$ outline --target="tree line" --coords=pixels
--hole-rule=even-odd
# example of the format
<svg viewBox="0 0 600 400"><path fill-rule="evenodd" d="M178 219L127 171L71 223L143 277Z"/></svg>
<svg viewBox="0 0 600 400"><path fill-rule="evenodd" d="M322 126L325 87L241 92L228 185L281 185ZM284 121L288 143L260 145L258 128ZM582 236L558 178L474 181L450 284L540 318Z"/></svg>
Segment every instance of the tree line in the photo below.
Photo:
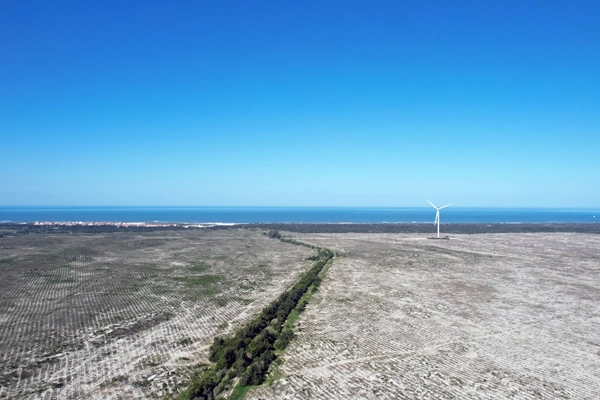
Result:
<svg viewBox="0 0 600 400"><path fill-rule="evenodd" d="M313 265L292 288L284 292L276 299L264 308L259 315L232 335L227 337L217 337L209 349L209 360L214 363L208 370L193 379L191 386L180 395L180 399L213 399L225 390L230 387L232 379L239 378L239 384L244 386L261 384L265 379L270 365L276 358L275 350L284 350L294 336L291 326L284 324L294 309L301 313L307 303L301 299L310 288L318 288L321 282L319 274L327 263L335 256L329 249L317 248L317 254Z"/></svg>
<svg viewBox="0 0 600 400"><path fill-rule="evenodd" d="M435 232L435 226L431 223L354 223L348 224L326 223L268 223L260 224L246 224L244 227L248 229L295 232L300 233L417 233L430 234ZM498 223L443 223L442 228L444 234L472 234L495 233L535 233L556 232L591 233L600 234L600 223L588 222L584 223L524 223L520 224Z"/></svg>

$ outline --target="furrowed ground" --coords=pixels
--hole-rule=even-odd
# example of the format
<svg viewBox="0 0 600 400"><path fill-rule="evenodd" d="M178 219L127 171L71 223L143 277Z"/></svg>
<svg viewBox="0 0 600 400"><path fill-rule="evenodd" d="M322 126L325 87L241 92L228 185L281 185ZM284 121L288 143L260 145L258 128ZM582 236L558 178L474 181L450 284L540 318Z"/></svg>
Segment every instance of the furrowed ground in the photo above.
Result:
<svg viewBox="0 0 600 400"><path fill-rule="evenodd" d="M163 397L186 387L192 373L197 372L199 364L208 363L208 348L215 336L227 334L256 315L300 276L312 263L305 259L315 253L310 249L285 243L245 230L234 230L88 234L37 234L0 238L0 398L62 398L69 399L92 398L144 398Z"/></svg>
<svg viewBox="0 0 600 400"><path fill-rule="evenodd" d="M300 241L344 252L346 256L336 259L323 282L297 323L296 336L283 354L285 361L273 375L276 379L272 384L250 389L246 398L286 399L459 399L472 398L495 399L600 399L600 235L565 233L453 235L451 240L427 240L424 234L294 234Z"/></svg>

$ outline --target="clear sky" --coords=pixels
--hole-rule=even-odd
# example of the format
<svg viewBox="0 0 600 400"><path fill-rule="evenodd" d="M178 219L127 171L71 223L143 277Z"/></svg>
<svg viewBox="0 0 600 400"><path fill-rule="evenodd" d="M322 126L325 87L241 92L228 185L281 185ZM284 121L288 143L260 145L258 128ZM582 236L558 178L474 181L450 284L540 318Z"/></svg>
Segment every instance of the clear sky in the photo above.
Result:
<svg viewBox="0 0 600 400"><path fill-rule="evenodd" d="M428 206L424 199L461 206L546 207L600 207L600 1L247 1L47 1L3 0L0 9L0 205L343 206Z"/></svg>

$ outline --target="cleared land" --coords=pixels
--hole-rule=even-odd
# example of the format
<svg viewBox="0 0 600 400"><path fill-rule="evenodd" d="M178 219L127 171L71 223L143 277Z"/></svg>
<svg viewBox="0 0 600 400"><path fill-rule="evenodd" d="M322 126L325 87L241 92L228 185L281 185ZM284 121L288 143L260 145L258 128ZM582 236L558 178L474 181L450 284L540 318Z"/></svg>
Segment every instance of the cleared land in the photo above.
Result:
<svg viewBox="0 0 600 400"><path fill-rule="evenodd" d="M344 257L336 258L318 293L314 296L297 323L296 337L284 352L285 363L272 375L278 377L272 384L249 390L248 398L275 399L287 398L302 399L360 398L383 399L457 399L474 398L497 399L509 398L526 399L551 398L600 399L600 235L561 233L454 235L450 241L427 240L423 234L293 234L299 240L346 253Z"/></svg>
<svg viewBox="0 0 600 400"><path fill-rule="evenodd" d="M199 364L207 363L208 348L215 336L228 333L256 315L300 276L313 263L305 259L315 253L310 249L285 243L245 230L232 230L86 234L33 234L0 238L0 398L134 398L161 397L180 390L188 384L191 373L197 370Z"/></svg>

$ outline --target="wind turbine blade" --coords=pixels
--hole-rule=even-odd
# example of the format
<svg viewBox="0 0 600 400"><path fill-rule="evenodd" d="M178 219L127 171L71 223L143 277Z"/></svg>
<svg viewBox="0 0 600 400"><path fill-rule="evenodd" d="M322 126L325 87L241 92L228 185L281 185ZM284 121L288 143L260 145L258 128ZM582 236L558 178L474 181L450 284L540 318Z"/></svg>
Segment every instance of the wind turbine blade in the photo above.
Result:
<svg viewBox="0 0 600 400"><path fill-rule="evenodd" d="M428 201L430 205L431 204L434 208L438 209L437 208L433 203L426 199L427 201L427 203Z"/></svg>
<svg viewBox="0 0 600 400"><path fill-rule="evenodd" d="M439 208L440 209L442 209L451 205L453 204L451 203L446 205L445 205Z"/></svg>
<svg viewBox="0 0 600 400"><path fill-rule="evenodd" d="M440 211L436 212L436 216L434 221L434 225L438 224L439 222L439 212Z"/></svg>

